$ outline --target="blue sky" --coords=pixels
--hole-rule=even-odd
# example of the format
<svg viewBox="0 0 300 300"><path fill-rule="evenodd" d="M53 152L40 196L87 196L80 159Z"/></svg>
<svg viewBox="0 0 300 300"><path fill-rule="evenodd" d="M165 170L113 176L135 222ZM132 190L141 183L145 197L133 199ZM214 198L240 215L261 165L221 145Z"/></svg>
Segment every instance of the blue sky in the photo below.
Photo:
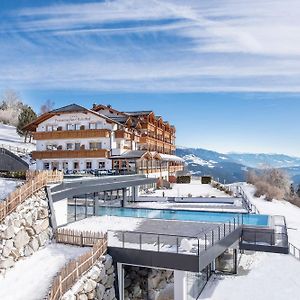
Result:
<svg viewBox="0 0 300 300"><path fill-rule="evenodd" d="M221 151L272 152L286 153L300 156L299 126L297 120L300 109L300 1L258 0L248 1L222 0L182 1L170 0L60 1L16 1L0 0L0 92L7 88L17 89L25 101L38 109L41 103L47 99L53 99L57 106L75 102L90 106L94 102L110 103L121 109L151 109L164 116L178 127L178 145L197 146Z"/></svg>

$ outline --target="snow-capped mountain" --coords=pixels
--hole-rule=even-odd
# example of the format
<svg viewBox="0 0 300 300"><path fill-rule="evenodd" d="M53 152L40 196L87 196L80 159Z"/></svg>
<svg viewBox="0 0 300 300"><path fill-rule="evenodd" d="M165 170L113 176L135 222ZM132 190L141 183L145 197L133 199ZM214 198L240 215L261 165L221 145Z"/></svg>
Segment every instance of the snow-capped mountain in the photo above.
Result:
<svg viewBox="0 0 300 300"><path fill-rule="evenodd" d="M193 174L201 176L202 175L210 175L222 182L227 182L229 183L239 181L244 181L246 178L246 174L249 169L257 169L268 166L284 169L296 183L300 183L300 158L279 154L250 154L252 153L238 154L234 153L226 154L199 148L183 148L179 147L176 151L177 155L184 159L188 167L189 171Z"/></svg>
<svg viewBox="0 0 300 300"><path fill-rule="evenodd" d="M228 154L227 154L230 158L240 163L250 167L257 168L261 168L267 166L269 166L279 168L285 168L289 167L300 166L300 158L298 157L294 157L282 154L268 154L260 153L256 154L248 153L230 153Z"/></svg>

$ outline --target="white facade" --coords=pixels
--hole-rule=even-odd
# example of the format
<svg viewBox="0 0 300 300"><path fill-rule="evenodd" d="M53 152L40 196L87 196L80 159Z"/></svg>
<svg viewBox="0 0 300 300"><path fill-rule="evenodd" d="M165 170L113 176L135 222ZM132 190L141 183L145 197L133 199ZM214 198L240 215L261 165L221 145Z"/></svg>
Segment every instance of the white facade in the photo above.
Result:
<svg viewBox="0 0 300 300"><path fill-rule="evenodd" d="M100 169L112 169L112 164L111 160L103 157L95 158L72 158L71 156L72 150L80 150L105 149L111 152L112 155L119 155L130 148L134 150L136 146L134 142L119 138L117 140L114 136L114 130L121 129L119 124L113 123L108 123L104 117L89 112L85 113L76 112L75 113L56 115L39 124L36 130L38 132L45 132L66 131L94 129L106 129L110 131L110 137L65 139L58 139L36 140L36 150L41 151L70 150L70 157L66 158L37 159L36 164L38 170L46 169L73 170Z"/></svg>

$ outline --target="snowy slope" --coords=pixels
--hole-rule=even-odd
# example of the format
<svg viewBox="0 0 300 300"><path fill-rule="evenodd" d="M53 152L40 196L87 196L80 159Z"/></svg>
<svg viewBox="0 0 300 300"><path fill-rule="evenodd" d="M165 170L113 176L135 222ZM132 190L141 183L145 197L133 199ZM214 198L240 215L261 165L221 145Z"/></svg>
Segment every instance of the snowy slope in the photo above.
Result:
<svg viewBox="0 0 300 300"><path fill-rule="evenodd" d="M16 131L16 127L8 125L5 125L0 123L0 147L3 145L7 146L18 147L23 148L21 149L26 149L30 152L34 150L35 150L35 144L29 143L24 143L24 138L18 135Z"/></svg>
<svg viewBox="0 0 300 300"><path fill-rule="evenodd" d="M51 285L53 278L62 267L71 259L75 258L89 250L89 248L77 247L59 244L51 244L35 253L31 256L16 263L15 267L8 271L4 278L1 278L0 283L0 300L34 300L45 299L48 290Z"/></svg>
<svg viewBox="0 0 300 300"><path fill-rule="evenodd" d="M0 178L0 201L6 198L8 194L15 190L17 186L21 184L23 182L19 180L12 180L4 178Z"/></svg>

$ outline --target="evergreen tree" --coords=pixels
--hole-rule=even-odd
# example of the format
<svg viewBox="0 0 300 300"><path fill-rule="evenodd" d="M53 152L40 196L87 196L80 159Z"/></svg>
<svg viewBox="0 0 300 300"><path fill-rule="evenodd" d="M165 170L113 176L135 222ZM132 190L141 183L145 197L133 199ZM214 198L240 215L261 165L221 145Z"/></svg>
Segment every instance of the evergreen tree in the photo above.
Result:
<svg viewBox="0 0 300 300"><path fill-rule="evenodd" d="M27 106L24 106L18 118L18 122L17 129L18 134L24 136L24 143L25 141L26 143L29 132L26 130L24 130L24 127L28 124L36 119L37 117L36 113L35 113L31 107L26 105ZM30 139L31 141L31 136Z"/></svg>
<svg viewBox="0 0 300 300"><path fill-rule="evenodd" d="M297 193L297 195L300 199L300 183L298 186Z"/></svg>
<svg viewBox="0 0 300 300"><path fill-rule="evenodd" d="M295 190L293 184L291 184L290 187L290 195L293 196L295 195Z"/></svg>

